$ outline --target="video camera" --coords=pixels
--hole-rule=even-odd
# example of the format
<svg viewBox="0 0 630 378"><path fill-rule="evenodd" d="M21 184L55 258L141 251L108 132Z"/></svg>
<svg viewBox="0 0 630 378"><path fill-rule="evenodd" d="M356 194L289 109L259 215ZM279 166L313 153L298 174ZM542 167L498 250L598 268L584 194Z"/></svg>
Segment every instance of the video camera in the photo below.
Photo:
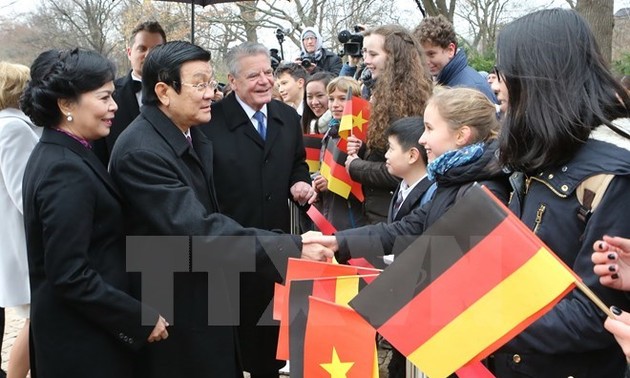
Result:
<svg viewBox="0 0 630 378"><path fill-rule="evenodd" d="M358 57L362 56L363 40L363 35L359 32L363 31L361 27L356 24L353 28L354 33L347 30L343 30L338 33L338 38L339 42L343 44L343 55L348 55L354 57Z"/></svg>
<svg viewBox="0 0 630 378"><path fill-rule="evenodd" d="M283 29L279 28L277 28L275 32L275 35L280 45L281 44L284 42L285 35L285 31Z"/></svg>

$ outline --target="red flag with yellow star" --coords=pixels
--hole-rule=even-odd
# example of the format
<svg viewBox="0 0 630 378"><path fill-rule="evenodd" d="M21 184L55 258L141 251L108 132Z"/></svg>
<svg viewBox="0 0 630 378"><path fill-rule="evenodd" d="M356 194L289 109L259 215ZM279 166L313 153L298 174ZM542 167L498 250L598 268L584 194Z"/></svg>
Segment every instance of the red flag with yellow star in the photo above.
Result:
<svg viewBox="0 0 630 378"><path fill-rule="evenodd" d="M380 273L380 270L290 258L288 262L285 282L286 286L277 285L275 290L276 296L274 300L274 319L280 321L279 337L276 357L281 360L292 359L292 365L297 366L301 355L301 351L295 352L295 357L290 355L291 338L297 343L294 347L299 348L304 336L303 331L296 330L305 326L308 301L308 296L313 295L335 302L345 304L356 295L359 289L359 282L358 277L372 277ZM294 332L288 330L292 324ZM337 282L337 277L345 277ZM296 314L291 315L292 308ZM332 278L328 280L324 278Z"/></svg>
<svg viewBox="0 0 630 378"><path fill-rule="evenodd" d="M375 329L350 307L341 305L315 297L309 296L309 309L304 342L304 378L365 378L378 377L378 363L375 351Z"/></svg>
<svg viewBox="0 0 630 378"><path fill-rule="evenodd" d="M352 96L351 88L349 89L347 94L346 101L339 129L339 135L345 142L350 134L364 142L366 141L368 128L368 123L370 116L370 103L361 97ZM340 143L339 146L346 153L348 149L344 149L345 143Z"/></svg>

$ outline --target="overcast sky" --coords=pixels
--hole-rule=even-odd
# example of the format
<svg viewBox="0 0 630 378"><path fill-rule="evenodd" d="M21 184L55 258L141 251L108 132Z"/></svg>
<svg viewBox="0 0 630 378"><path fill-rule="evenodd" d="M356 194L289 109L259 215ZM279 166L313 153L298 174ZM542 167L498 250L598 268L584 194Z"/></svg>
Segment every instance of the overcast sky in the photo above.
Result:
<svg viewBox="0 0 630 378"><path fill-rule="evenodd" d="M41 0L0 0L0 14L3 16L13 16L34 10ZM409 26L414 26L422 16L413 0L393 0L398 3L397 7L403 16L403 22ZM552 6L567 7L566 0L528 0L527 5L532 7L545 5ZM261 31L259 34L261 41L270 47L277 47L278 44L272 31ZM297 55L299 50L289 42L284 42L285 55L290 59L295 55ZM630 0L615 0L614 12L625 7L630 7ZM461 30L458 26L459 22L455 22L456 32L466 35L467 30ZM197 7L197 12L201 12L201 8ZM516 2L522 0L512 0Z"/></svg>

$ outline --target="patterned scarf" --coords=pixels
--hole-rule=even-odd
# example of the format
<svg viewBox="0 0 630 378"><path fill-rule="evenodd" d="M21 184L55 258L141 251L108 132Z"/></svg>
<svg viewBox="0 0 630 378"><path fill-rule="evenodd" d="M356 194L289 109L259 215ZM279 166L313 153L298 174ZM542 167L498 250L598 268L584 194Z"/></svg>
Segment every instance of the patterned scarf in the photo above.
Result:
<svg viewBox="0 0 630 378"><path fill-rule="evenodd" d="M478 143L466 146L460 149L448 151L435 159L427 166L427 175L430 180L435 180L436 176L445 174L450 168L462 166L475 161L483 155L485 148L484 142L480 142Z"/></svg>

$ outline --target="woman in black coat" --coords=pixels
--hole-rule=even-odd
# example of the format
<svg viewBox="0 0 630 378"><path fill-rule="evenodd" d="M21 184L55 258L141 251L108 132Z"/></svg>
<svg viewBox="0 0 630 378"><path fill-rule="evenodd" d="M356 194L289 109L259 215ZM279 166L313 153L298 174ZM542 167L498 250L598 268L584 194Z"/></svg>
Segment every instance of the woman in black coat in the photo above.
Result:
<svg viewBox="0 0 630 378"><path fill-rule="evenodd" d="M591 258L593 246L605 233L625 237L630 236L630 203L627 198L630 187L630 100L628 94L609 71L587 22L575 10L549 9L527 15L503 27L497 42L497 80L493 85L500 103L507 105L500 141L501 160L508 167L520 173L509 207L606 304L630 309L630 302L626 293L603 287L594 273ZM490 360L497 377L530 377L549 378L573 376L586 378L611 377L624 377L628 365L621 350L602 325L606 315L579 290L574 290L557 303L551 310L503 346ZM602 174L614 174L594 212L579 203L579 188L586 179Z"/></svg>
<svg viewBox="0 0 630 378"><path fill-rule="evenodd" d="M112 98L114 71L113 64L95 52L76 49L69 51L50 50L41 54L31 66L32 78L21 100L22 108L35 124L44 127L42 138L32 153L26 168L23 188L24 210L31 291L31 365L33 378L131 377L132 350L140 348L144 343L168 337L165 319L127 294L127 274L125 270L125 244L120 197L105 168L91 150L90 142L108 134L117 106ZM141 327L141 317L152 320L148 328Z"/></svg>

